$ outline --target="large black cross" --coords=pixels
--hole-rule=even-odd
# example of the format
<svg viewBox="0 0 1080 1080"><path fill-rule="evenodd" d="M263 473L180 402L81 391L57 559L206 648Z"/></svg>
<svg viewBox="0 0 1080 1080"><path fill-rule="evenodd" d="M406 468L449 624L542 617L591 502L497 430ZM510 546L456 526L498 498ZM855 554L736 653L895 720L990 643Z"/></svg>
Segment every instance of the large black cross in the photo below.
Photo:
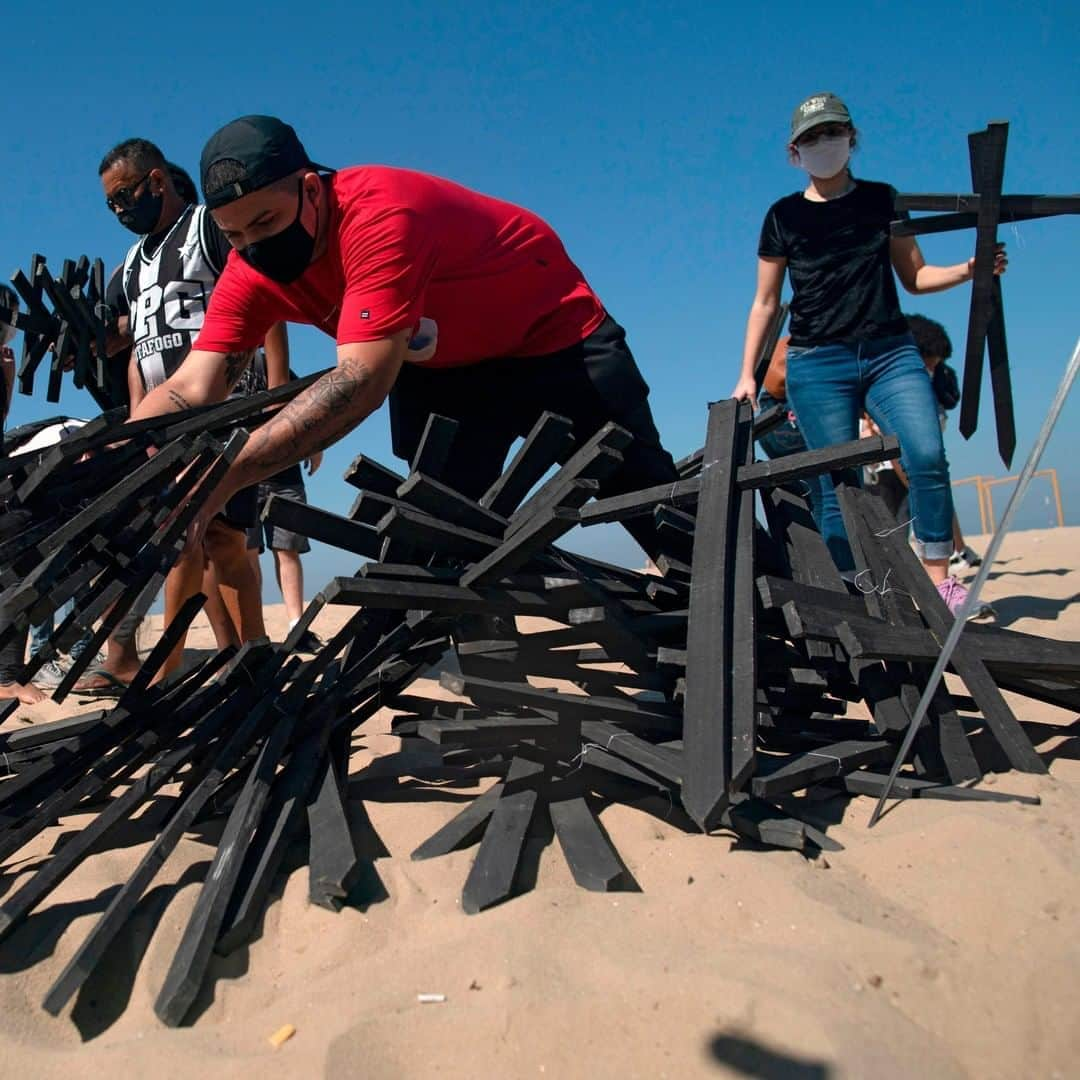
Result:
<svg viewBox="0 0 1080 1080"><path fill-rule="evenodd" d="M989 352L999 453L1006 466L1010 466L1015 448L1015 425L1000 279L993 272L998 224L1080 212L1080 195L1002 195L1008 122L992 120L985 130L968 134L968 142L973 194L898 194L894 205L897 211L936 211L934 216L893 221L891 231L893 236L913 236L970 228L976 228L976 250L963 379L963 390L959 428L965 438L970 438L977 426L984 353Z"/></svg>

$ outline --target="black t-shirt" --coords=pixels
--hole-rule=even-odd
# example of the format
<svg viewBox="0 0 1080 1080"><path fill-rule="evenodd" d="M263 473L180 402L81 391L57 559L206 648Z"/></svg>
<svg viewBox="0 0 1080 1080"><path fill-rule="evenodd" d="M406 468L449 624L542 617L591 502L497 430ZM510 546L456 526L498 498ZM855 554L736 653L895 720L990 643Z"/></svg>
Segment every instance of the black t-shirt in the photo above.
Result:
<svg viewBox="0 0 1080 1080"><path fill-rule="evenodd" d="M900 309L889 251L890 221L908 215L894 211L895 188L883 183L857 180L852 191L839 198L823 202L810 201L800 191L775 202L765 217L758 249L759 257L785 257L793 293L790 328L792 346L802 347L831 343L845 343L903 334L909 329Z"/></svg>

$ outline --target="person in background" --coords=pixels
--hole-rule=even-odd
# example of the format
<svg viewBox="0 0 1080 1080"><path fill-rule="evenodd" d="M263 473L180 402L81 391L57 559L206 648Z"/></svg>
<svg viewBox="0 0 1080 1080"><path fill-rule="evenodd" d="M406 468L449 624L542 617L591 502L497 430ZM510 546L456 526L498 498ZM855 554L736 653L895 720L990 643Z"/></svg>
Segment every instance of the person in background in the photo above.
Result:
<svg viewBox="0 0 1080 1080"><path fill-rule="evenodd" d="M745 336L742 370L732 397L754 400L754 364L777 309L785 272L793 288L786 388L809 448L818 449L856 439L862 412L868 412L882 431L898 437L909 482L917 546L922 563L952 613L960 610L968 590L947 572L953 550L951 485L932 387L899 305L894 272L909 293L922 294L945 290L971 280L975 259L950 266L927 265L914 237L891 236L896 191L890 185L855 178L849 166L858 135L847 106L833 93L818 93L806 98L794 111L787 148L790 162L806 171L806 187L773 203L766 215L758 247L757 285ZM841 573L853 577L854 563L831 477L824 477L818 524ZM997 252L994 273L1006 271L1004 250ZM846 470L846 481L858 485L858 471Z"/></svg>
<svg viewBox="0 0 1080 1080"><path fill-rule="evenodd" d="M786 380L787 351L790 338L786 335L778 340L758 394L758 407L763 410L778 405L787 409L786 420L757 440L758 444L769 458L774 459L805 451L807 447L794 412L787 401ZM822 500L821 478L817 476L791 482L786 486L807 498L816 520L819 513Z"/></svg>
<svg viewBox="0 0 1080 1080"><path fill-rule="evenodd" d="M952 356L953 348L949 335L942 324L919 314L906 314L905 318L930 377L938 405L940 423L943 433L947 423L947 412L955 408L960 402L960 390L956 372L947 362ZM950 568L959 570L974 569L981 565L982 557L966 544L955 509L953 520L953 538L954 550L950 560Z"/></svg>
<svg viewBox="0 0 1080 1080"><path fill-rule="evenodd" d="M947 422L947 410L955 408L961 398L955 371L944 362L952 355L952 344L942 324L918 314L905 314L906 318L934 390L938 419L943 433ZM911 525L908 478L900 461L887 461L866 466L867 490L883 499L898 523ZM957 515L954 508L952 526L954 550L949 562L950 571L979 566L982 558L965 543ZM882 434L870 416L864 414L860 426L860 438ZM991 604L981 601L969 615L969 619L992 617L997 615Z"/></svg>
<svg viewBox="0 0 1080 1080"><path fill-rule="evenodd" d="M17 698L22 704L36 704L45 698L41 688L49 689L59 684L60 679L52 678L57 671L61 679L67 670L49 660L30 683L22 681L28 636L32 639L31 656L46 642L53 629L53 620L51 616L46 622L14 634L0 649L0 699ZM62 416L23 425L8 434L5 440L5 451L11 455L40 455L74 433L85 424L85 420ZM31 527L34 519L29 511L17 507L4 509L5 523L11 519L24 522L24 527ZM88 648L92 636L88 633L72 647L71 656L77 657ZM0 625L5 625L10 619L0 600ZM61 621L74 605L70 601L62 606L59 613Z"/></svg>
<svg viewBox="0 0 1080 1080"><path fill-rule="evenodd" d="M128 380L132 411L184 361L202 325L208 303L231 249L207 210L188 201L194 190L189 177L168 162L156 144L137 138L121 142L105 155L98 170L107 205L122 225L140 237L125 258L115 305L119 317L126 316L133 349ZM207 558L213 564L215 579L225 601L224 613L207 606L219 645L249 640L264 635L261 600L246 550L246 531L255 521L257 492L252 488L238 492L208 529L201 549L184 553L170 572L165 585L165 626L188 598L204 586ZM115 693L126 685L138 669L138 656L131 643L110 641L107 661L77 683L76 692ZM229 366L236 382L251 361L250 349L229 356ZM182 640L163 665L159 678L168 677L181 663L184 644ZM279 325L266 329L267 347L279 355L285 328Z"/></svg>
<svg viewBox="0 0 1080 1080"><path fill-rule="evenodd" d="M952 354L952 343L943 325L922 315L908 314L906 318L934 389L940 426L944 433L947 423L947 412L959 404L960 394L956 373L946 362ZM888 461L865 467L869 490L883 498L898 522L908 520L909 505L907 477L900 462ZM949 561L950 569L962 570L977 568L982 562L981 556L966 544L957 514L954 509L952 526L954 551ZM863 415L860 428L860 437L880 434L880 430L869 416Z"/></svg>
<svg viewBox="0 0 1080 1080"><path fill-rule="evenodd" d="M166 167L173 181L178 197L187 205L196 205L199 200L196 186L190 174L180 166L172 162L167 162Z"/></svg>
<svg viewBox="0 0 1080 1080"><path fill-rule="evenodd" d="M11 344L16 334L15 325L3 322L0 326L0 374L2 378L3 424L5 428L14 388L15 376L15 359ZM41 429L17 450L5 446L5 452L32 452L59 440L66 433L82 425L84 421L61 418L55 423ZM58 685L66 673L66 668L57 660L49 660L36 674L33 680L37 687L52 688ZM29 636L31 656L39 650L53 631L53 616L30 628ZM14 290L5 285L0 285L0 308L14 312L19 310L19 300ZM0 675L10 687L18 686L12 673L13 663L22 664L22 654L16 650L10 654L15 658ZM75 643L71 651L72 660L81 655L91 642L89 633ZM70 601L62 606L58 614L61 620L73 609ZM25 647L26 637L24 633L19 639Z"/></svg>

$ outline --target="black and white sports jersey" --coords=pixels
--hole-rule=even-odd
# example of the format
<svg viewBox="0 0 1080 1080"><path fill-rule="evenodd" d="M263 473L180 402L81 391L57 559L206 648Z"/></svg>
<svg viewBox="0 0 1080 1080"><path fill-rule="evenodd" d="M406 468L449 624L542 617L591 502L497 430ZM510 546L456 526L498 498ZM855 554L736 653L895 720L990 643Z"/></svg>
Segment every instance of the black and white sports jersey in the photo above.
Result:
<svg viewBox="0 0 1080 1080"><path fill-rule="evenodd" d="M180 366L202 326L207 303L224 266L229 247L204 205L187 207L176 222L163 236L144 237L129 250L123 269L123 291L127 304L134 357L147 392L161 384Z"/></svg>

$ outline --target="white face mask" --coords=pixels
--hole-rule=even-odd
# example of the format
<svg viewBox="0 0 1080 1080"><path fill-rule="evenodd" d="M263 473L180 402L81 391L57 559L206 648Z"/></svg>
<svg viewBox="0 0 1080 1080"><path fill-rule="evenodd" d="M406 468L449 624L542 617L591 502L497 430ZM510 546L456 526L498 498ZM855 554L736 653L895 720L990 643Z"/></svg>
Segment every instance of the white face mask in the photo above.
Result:
<svg viewBox="0 0 1080 1080"><path fill-rule="evenodd" d="M796 147L801 167L813 177L821 179L830 179L842 171L848 163L850 156L850 136L845 134L820 138L813 144Z"/></svg>

